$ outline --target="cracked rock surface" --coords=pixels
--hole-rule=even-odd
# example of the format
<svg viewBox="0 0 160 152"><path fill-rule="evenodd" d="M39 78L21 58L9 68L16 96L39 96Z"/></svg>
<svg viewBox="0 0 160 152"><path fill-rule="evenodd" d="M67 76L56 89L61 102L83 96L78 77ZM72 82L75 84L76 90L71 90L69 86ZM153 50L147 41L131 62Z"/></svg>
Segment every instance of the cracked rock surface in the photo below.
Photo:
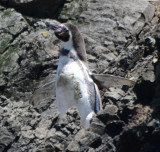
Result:
<svg viewBox="0 0 160 152"><path fill-rule="evenodd" d="M160 137L160 69L159 57L160 45L160 27L159 23L160 11L160 2L149 2L142 0L115 0L111 1L107 0L57 0L53 1L47 0L20 0L2 0L0 3L0 102L0 152L51 152L55 151L79 152L146 152L160 152L160 147L159 143ZM70 22L78 26L83 36L85 41L90 70L95 73L110 74L121 76L136 81L135 86L131 87L126 86L120 87L101 88L100 92L102 97L103 109L93 119L89 128L87 129L82 128L80 124L80 117L75 107L69 108L62 120L59 116L55 103L55 77L59 53L61 44L54 35L53 31L46 28L45 23L49 16L53 22Z"/></svg>

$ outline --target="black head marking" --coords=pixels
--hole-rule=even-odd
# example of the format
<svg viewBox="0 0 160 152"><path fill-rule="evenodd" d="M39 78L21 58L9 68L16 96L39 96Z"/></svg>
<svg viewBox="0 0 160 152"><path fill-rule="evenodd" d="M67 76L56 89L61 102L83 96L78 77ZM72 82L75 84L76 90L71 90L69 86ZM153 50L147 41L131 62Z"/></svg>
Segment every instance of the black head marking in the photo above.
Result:
<svg viewBox="0 0 160 152"><path fill-rule="evenodd" d="M56 37L62 41L67 42L68 41L70 36L69 33L69 29L63 24L55 24L48 22L45 23L47 27L54 30Z"/></svg>
<svg viewBox="0 0 160 152"><path fill-rule="evenodd" d="M67 42L68 41L70 37L68 28L62 24L61 23L55 31L55 33L56 37L62 41Z"/></svg>

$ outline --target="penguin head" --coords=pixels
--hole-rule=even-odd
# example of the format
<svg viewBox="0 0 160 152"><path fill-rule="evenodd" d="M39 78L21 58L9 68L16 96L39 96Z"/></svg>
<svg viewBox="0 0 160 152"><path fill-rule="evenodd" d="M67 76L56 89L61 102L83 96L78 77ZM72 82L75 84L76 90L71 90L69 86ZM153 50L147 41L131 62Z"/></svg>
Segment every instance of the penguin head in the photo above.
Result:
<svg viewBox="0 0 160 152"><path fill-rule="evenodd" d="M54 24L47 22L46 23L47 27L48 27L54 30L56 37L62 41L65 42L69 41L69 40L71 36L71 32L67 26L68 24L67 23L65 24L54 25Z"/></svg>
<svg viewBox="0 0 160 152"><path fill-rule="evenodd" d="M66 50L70 50L71 48L75 48L74 49L78 55L79 59L83 61L86 65L88 68L86 53L85 44L80 32L79 32L78 28L74 25L69 23L59 24L55 24L48 22L46 22L46 26L49 28L54 30L56 37L62 41L63 43L62 42L62 47L66 49Z"/></svg>

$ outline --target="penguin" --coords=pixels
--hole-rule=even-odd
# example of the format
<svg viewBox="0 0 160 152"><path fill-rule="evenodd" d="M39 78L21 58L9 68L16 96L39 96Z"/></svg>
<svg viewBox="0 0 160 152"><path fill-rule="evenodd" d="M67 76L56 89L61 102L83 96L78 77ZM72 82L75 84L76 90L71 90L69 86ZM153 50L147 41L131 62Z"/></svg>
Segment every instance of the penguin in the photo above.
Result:
<svg viewBox="0 0 160 152"><path fill-rule="evenodd" d="M46 22L47 27L53 29L57 38L62 41L62 49L60 54L56 77L56 103L58 110L60 114L60 118L63 117L67 110L72 107L76 107L78 110L80 117L81 123L84 128L88 128L90 125L91 120L93 116L99 112L102 108L102 102L100 96L99 90L96 84L93 80L88 65L86 52L84 40L80 32L76 26L72 24L67 23L56 25L51 24L50 22Z"/></svg>
<svg viewBox="0 0 160 152"><path fill-rule="evenodd" d="M96 114L102 109L102 103L98 87L101 88L106 88L122 86L124 85L131 86L135 85L135 81L127 79L122 77L106 74L95 74L90 72L88 65L86 52L84 40L80 32L76 26L68 23L61 24L57 24L49 22L45 22L47 27L54 30L55 35L58 39L62 41L62 49L60 55L59 60L56 77L56 104L60 114L60 117L63 117L67 110L72 107L76 107L78 109L81 119L81 123L84 128L88 128L93 117Z"/></svg>

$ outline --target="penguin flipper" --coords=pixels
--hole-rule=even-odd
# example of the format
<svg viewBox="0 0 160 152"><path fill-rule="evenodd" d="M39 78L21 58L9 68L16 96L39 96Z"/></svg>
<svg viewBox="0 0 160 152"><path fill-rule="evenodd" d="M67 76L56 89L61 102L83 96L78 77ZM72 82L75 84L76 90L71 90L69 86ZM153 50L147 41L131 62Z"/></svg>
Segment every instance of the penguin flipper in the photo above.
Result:
<svg viewBox="0 0 160 152"><path fill-rule="evenodd" d="M95 108L95 113L98 113L101 109L102 111L102 100L101 99L99 90L96 84L94 82L95 96L95 106L94 110Z"/></svg>
<svg viewBox="0 0 160 152"><path fill-rule="evenodd" d="M133 86L135 83L136 82L131 80L118 76L117 76L106 74L93 74L92 72L91 76L92 78L96 83L99 87L104 88L114 87L126 85L129 86Z"/></svg>

